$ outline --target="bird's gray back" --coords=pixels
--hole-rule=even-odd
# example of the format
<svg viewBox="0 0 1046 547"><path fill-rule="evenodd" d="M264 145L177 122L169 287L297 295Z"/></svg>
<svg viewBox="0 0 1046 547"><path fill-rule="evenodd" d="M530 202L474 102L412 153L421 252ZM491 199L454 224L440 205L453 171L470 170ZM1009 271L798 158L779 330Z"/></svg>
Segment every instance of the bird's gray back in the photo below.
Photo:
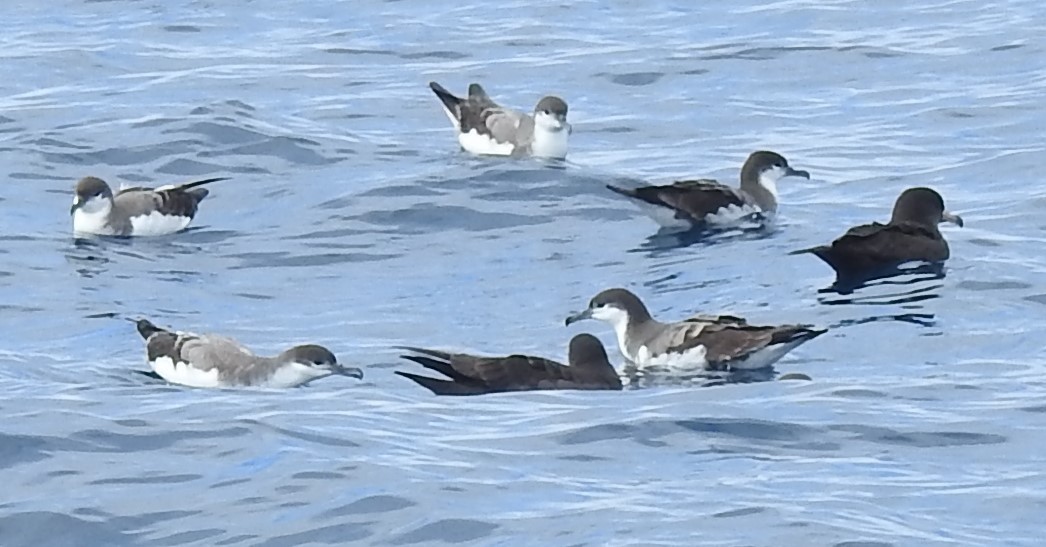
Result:
<svg viewBox="0 0 1046 547"><path fill-rule="evenodd" d="M514 110L501 108L496 111L491 111L485 121L489 133L498 143L512 143L518 149L522 149L528 146L533 139L534 127L534 121L532 117L522 112Z"/></svg>
<svg viewBox="0 0 1046 547"><path fill-rule="evenodd" d="M208 195L208 190L201 188L186 190L175 188L156 190L145 188L130 188L120 191L114 198L114 202L125 218L144 216L156 211L166 215L186 217L191 218L196 214L199 202Z"/></svg>
<svg viewBox="0 0 1046 547"><path fill-rule="evenodd" d="M235 378L237 383L254 384L272 374L275 364L272 359L258 356L233 339L214 335L200 335L187 338L181 346L180 353L182 360L192 363L194 367L203 371L218 370L219 378L225 380Z"/></svg>
<svg viewBox="0 0 1046 547"><path fill-rule="evenodd" d="M642 325L632 341L632 347L628 348L631 355L636 355L640 347L645 346L652 355L656 355L667 352L686 345L691 340L697 337L708 323L697 319L691 319L675 323L666 324L651 320Z"/></svg>

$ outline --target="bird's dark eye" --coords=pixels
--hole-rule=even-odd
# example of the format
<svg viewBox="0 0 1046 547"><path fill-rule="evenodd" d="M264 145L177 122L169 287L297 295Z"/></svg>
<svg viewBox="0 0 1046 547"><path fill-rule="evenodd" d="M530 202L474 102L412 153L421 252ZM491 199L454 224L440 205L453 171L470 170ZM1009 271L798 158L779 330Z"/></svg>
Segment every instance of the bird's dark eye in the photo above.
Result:
<svg viewBox="0 0 1046 547"><path fill-rule="evenodd" d="M551 114L552 113L548 110L546 109L542 111L543 113L547 115Z"/></svg>

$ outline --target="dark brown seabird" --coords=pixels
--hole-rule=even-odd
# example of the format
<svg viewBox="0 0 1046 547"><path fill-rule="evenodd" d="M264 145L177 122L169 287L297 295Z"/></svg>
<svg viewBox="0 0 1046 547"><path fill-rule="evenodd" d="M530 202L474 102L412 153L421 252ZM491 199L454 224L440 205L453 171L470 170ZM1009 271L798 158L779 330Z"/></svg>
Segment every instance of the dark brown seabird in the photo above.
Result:
<svg viewBox="0 0 1046 547"><path fill-rule="evenodd" d="M830 244L794 251L789 254L814 254L832 267L840 278L868 277L907 262L943 262L950 257L950 248L937 227L941 222L950 222L962 228L964 220L959 216L946 211L943 199L938 192L926 187L907 188L896 200L890 221L885 224L875 222L854 227Z"/></svg>
<svg viewBox="0 0 1046 547"><path fill-rule="evenodd" d="M437 395L474 395L503 392L542 390L622 390L622 384L619 376L609 361L602 343L596 337L586 334L579 334L570 341L568 353L569 367L545 358L522 355L513 355L502 357L487 357L410 347L400 348L422 355L403 355L402 357L442 374L450 379L440 379L399 371L394 373L412 380Z"/></svg>

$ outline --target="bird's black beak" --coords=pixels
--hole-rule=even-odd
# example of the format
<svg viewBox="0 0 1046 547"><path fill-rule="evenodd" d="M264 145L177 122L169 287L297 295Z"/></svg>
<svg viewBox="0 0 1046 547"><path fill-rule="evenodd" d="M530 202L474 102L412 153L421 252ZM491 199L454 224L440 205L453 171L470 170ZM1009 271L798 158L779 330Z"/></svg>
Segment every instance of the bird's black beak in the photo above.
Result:
<svg viewBox="0 0 1046 547"><path fill-rule="evenodd" d="M336 374L354 378L361 380L363 379L363 372L361 369L353 367L347 367L337 366L333 369Z"/></svg>
<svg viewBox="0 0 1046 547"><path fill-rule="evenodd" d="M941 222L949 222L954 224L960 228L964 226L964 222L961 216L945 211L941 217Z"/></svg>
<svg viewBox="0 0 1046 547"><path fill-rule="evenodd" d="M798 170L788 167L785 172L785 176L800 177L810 179L810 175L808 171L802 170Z"/></svg>
<svg viewBox="0 0 1046 547"><path fill-rule="evenodd" d="M592 312L591 307L582 311L567 317L565 321L565 326L569 326L573 323L583 320L592 318Z"/></svg>
<svg viewBox="0 0 1046 547"><path fill-rule="evenodd" d="M84 201L78 198L72 203L70 210L70 215L73 215L77 209L79 209L84 203Z"/></svg>

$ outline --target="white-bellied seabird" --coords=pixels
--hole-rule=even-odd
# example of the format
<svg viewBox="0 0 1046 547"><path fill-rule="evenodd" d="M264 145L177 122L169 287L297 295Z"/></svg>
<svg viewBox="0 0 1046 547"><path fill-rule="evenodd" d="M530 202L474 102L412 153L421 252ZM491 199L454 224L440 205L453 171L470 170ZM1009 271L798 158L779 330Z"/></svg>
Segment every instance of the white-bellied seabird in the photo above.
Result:
<svg viewBox="0 0 1046 547"><path fill-rule="evenodd" d="M256 355L233 339L221 336L168 331L157 327L147 320L141 319L136 322L137 331L146 341L147 359L152 370L169 383L204 388L247 387L287 388L304 385L314 380L334 375L340 375L363 379L362 369L339 366L334 355L324 347L316 345L302 345L291 348L274 357L264 357Z"/></svg>
<svg viewBox="0 0 1046 547"><path fill-rule="evenodd" d="M806 325L752 326L742 318L724 315L704 315L673 323L662 323L652 318L645 305L636 295L625 289L615 288L602 291L591 300L587 309L566 319L567 325L580 320L592 318L610 323L614 329L622 354L641 369L658 369L671 374L699 372L703 370L751 370L769 367L795 347L824 333L827 329L816 329Z"/></svg>
<svg viewBox="0 0 1046 547"><path fill-rule="evenodd" d="M778 202L777 180L791 176L810 179L807 171L792 169L784 157L774 152L757 150L748 157L741 170L739 188L731 187L711 179L686 180L660 186L647 186L631 189L607 185L610 190L630 198L649 216L667 230L678 231L731 225L754 216L771 217L776 213Z"/></svg>
<svg viewBox="0 0 1046 547"><path fill-rule="evenodd" d="M469 86L467 98L459 98L435 82L430 82L430 86L440 100L448 117L458 131L458 139L462 149L475 154L514 156L528 155L547 158L565 158L572 127L566 120L568 109L566 102L556 96L546 96L537 103L532 115L499 106L487 94L479 84L474 83Z"/></svg>
<svg viewBox="0 0 1046 547"><path fill-rule="evenodd" d="M947 222L963 227L963 219L959 216L946 211L943 199L937 191L923 187L907 188L896 200L890 221L885 224L875 222L850 228L844 235L836 239L830 244L794 251L790 254L812 253L832 267L840 278L847 278L868 276L907 262L943 262L950 257L949 247L938 228L938 223Z"/></svg>
<svg viewBox="0 0 1046 547"><path fill-rule="evenodd" d="M399 371L395 373L410 379L438 395L472 395L502 392L540 390L622 390L622 383L599 340L588 334L579 334L570 341L568 353L569 367L548 359L523 355L513 355L502 357L487 357L410 347L401 348L422 355L404 355L403 357L444 375L450 379L440 379Z"/></svg>
<svg viewBox="0 0 1046 547"><path fill-rule="evenodd" d="M142 187L124 188L114 195L107 183L100 178L89 176L79 180L76 186L74 199L70 212L73 218L73 233L116 236L154 236L170 234L185 229L196 214L198 205L210 192L201 185L226 179L226 177L217 177L176 185L162 186L154 189Z"/></svg>

